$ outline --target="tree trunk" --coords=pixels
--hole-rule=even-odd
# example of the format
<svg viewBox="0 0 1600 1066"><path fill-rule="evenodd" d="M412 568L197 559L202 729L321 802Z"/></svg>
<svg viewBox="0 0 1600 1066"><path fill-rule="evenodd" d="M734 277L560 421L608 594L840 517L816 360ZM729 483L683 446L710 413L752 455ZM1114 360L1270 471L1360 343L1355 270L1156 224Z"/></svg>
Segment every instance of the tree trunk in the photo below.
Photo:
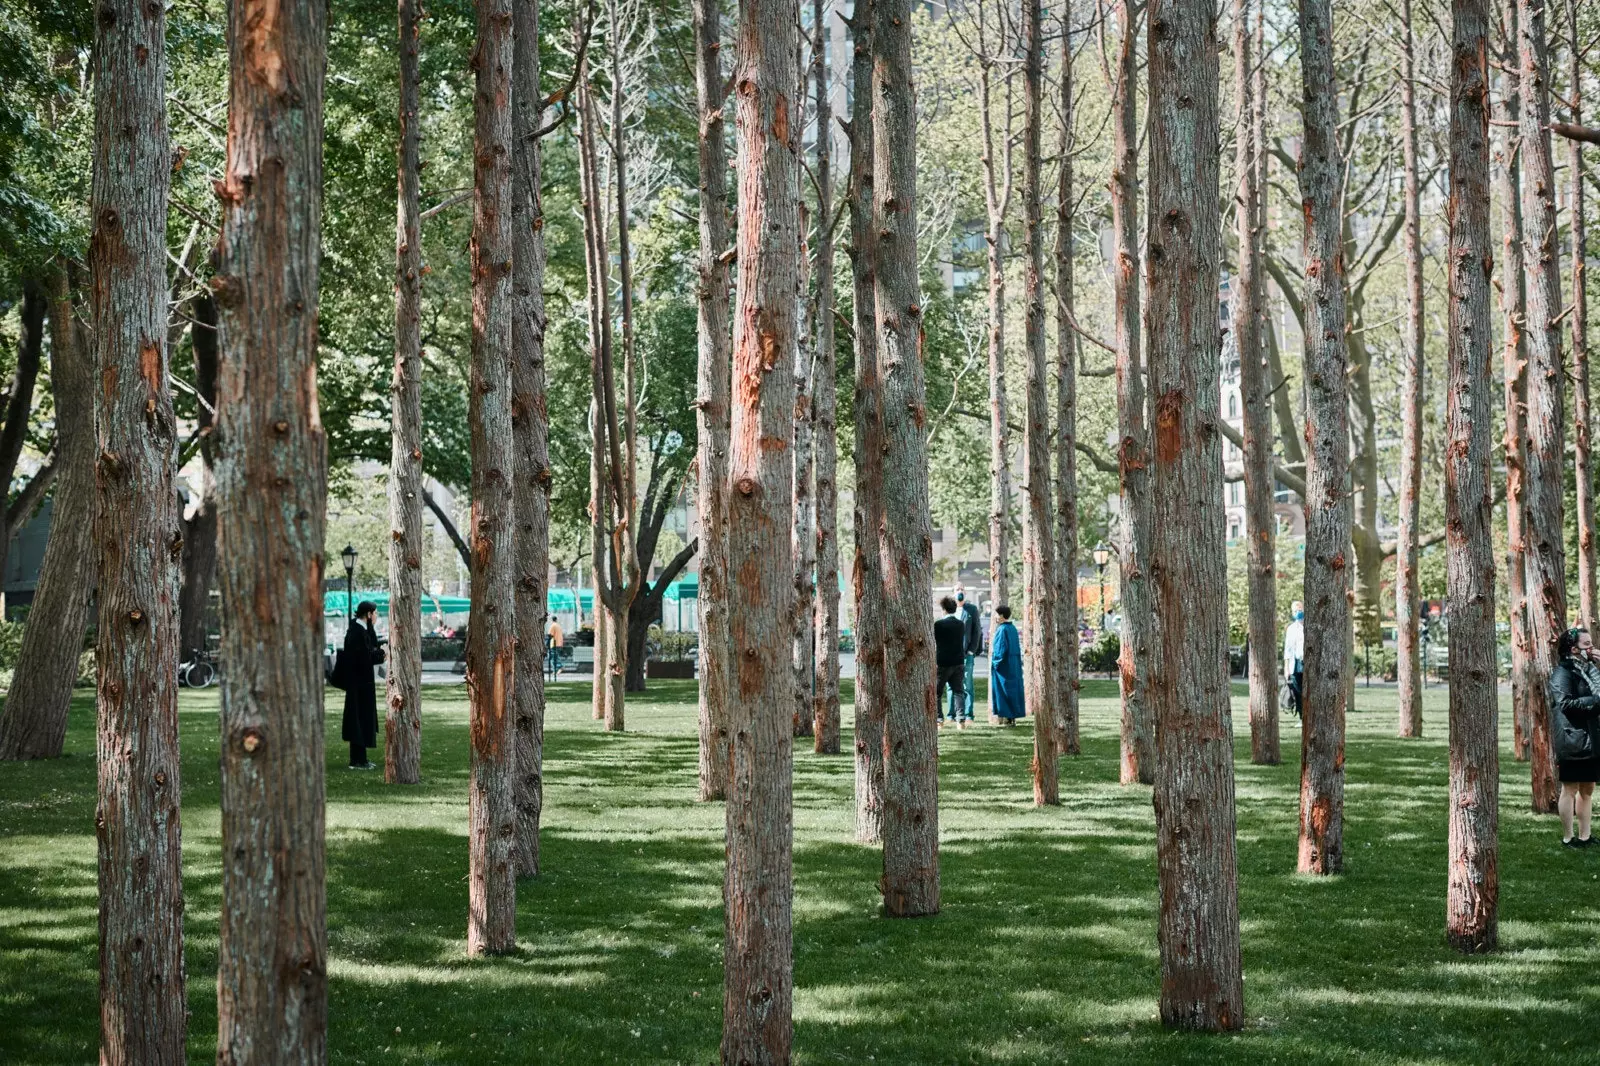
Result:
<svg viewBox="0 0 1600 1066"><path fill-rule="evenodd" d="M1523 172L1521 195L1526 300L1527 383L1526 528L1533 683L1528 686L1533 812L1554 813L1559 792L1550 738L1548 697L1543 683L1556 664L1555 642L1567 624L1563 511L1564 473L1564 366L1561 348L1560 254L1554 200L1555 183L1549 133L1549 65L1545 43L1545 0L1519 0L1518 61L1522 105L1519 126Z"/></svg>
<svg viewBox="0 0 1600 1066"><path fill-rule="evenodd" d="M183 1063L188 1013L184 959L177 689L180 532L174 466L176 427L168 384L166 230L171 164L165 108L165 13L159 5L147 9L133 0L114 0L100 8L94 50L94 160L91 204L92 339L102 392L94 408L96 443L97 640L99 913L101 1064ZM77 399L93 396L92 384Z"/></svg>
<svg viewBox="0 0 1600 1066"><path fill-rule="evenodd" d="M1173 0L1153 16L1149 55L1150 178L1147 235L1151 389L1154 396L1155 464L1153 478L1154 512L1169 517L1155 526L1151 558L1159 628L1150 692L1155 723L1157 851L1160 897L1161 1018L1168 1027L1216 1031L1241 1029L1244 1016L1236 862L1234 779L1229 701L1226 548L1224 539L1222 441L1212 428L1220 419L1220 335L1214 316L1220 258L1220 156L1207 148L1219 142L1219 55L1215 9L1210 0Z"/></svg>
<svg viewBox="0 0 1600 1066"><path fill-rule="evenodd" d="M1306 279L1305 373L1307 397L1306 539L1305 554L1305 639L1299 851L1298 869L1303 873L1336 874L1343 869L1344 716L1351 665L1346 650L1350 640L1349 565L1352 514L1347 504L1349 452L1345 286L1340 195L1343 169L1338 138L1338 105L1332 47L1333 27L1329 0L1300 0L1300 29L1304 127L1299 179L1305 220L1303 251Z"/></svg>
<svg viewBox="0 0 1600 1066"><path fill-rule="evenodd" d="M195 655L206 647L210 594L215 581L217 561L216 545L218 520L216 507L214 410L217 400L218 356L217 307L209 292L195 296L192 305L195 322L190 334L195 368L195 389L199 398L196 420L199 437L200 470L193 512L184 527L179 608L179 658Z"/></svg>
<svg viewBox="0 0 1600 1066"><path fill-rule="evenodd" d="M883 523L880 550L884 586L885 684L884 764L885 774L883 896L888 917L912 917L938 913L940 902L938 850L938 759L933 645L931 531L917 249L915 103L912 77L910 0L877 0L873 9L873 224L880 236L874 292L881 399Z"/></svg>
<svg viewBox="0 0 1600 1066"><path fill-rule="evenodd" d="M602 451L605 438L597 396L591 418L591 496L589 508L591 519L591 567L595 589L593 602L594 652L592 669L591 718L597 721L605 721L610 688L604 681L606 666L608 662L609 614L603 602L603 593L607 580L607 546L608 540L605 517L609 512ZM593 300L593 289L591 285L591 304ZM591 309L591 328L593 324L593 313Z"/></svg>
<svg viewBox="0 0 1600 1066"><path fill-rule="evenodd" d="M726 182L727 169L723 106L726 96L720 61L720 0L692 0L696 53L696 81L699 118L699 284L698 289L697 504L701 522L698 619L700 629L698 744L699 798L703 801L723 799L727 789L728 685L730 680L726 516L731 353L729 338L729 271L722 254L729 248Z"/></svg>
<svg viewBox="0 0 1600 1066"><path fill-rule="evenodd" d="M548 603L550 493L553 479L548 455L548 419L544 351L546 324L543 291L546 259L541 179L540 13L537 0L514 4L512 94L512 426L515 473L513 495L516 518L515 552L516 682L512 696L514 711L514 799L517 820L516 867L519 878L539 875L539 833L542 808L542 755L545 709L543 654Z"/></svg>
<svg viewBox="0 0 1600 1066"><path fill-rule="evenodd" d="M27 440L41 355L43 328L48 296L36 280L24 277L22 305L19 316L20 333L17 351L17 365L6 399L5 421L0 430L0 483L9 487L14 479L16 467L23 447ZM0 543L0 574L4 573L4 565L9 551L11 536L7 536Z"/></svg>
<svg viewBox="0 0 1600 1066"><path fill-rule="evenodd" d="M1513 755L1518 762L1528 759L1527 740L1531 725L1531 691L1538 683L1532 674L1531 624L1527 599L1526 518L1526 432L1527 366L1523 331L1525 312L1525 283L1522 254L1522 216L1519 196L1520 166L1516 129L1520 124L1520 92L1515 71L1518 16L1515 0L1505 0L1502 6L1503 90L1496 101L1494 123L1503 129L1495 180L1495 196L1502 208L1502 238L1500 282L1504 367L1507 546L1506 564L1510 622Z"/></svg>
<svg viewBox="0 0 1600 1066"><path fill-rule="evenodd" d="M1056 703L1057 633L1054 528L1050 488L1050 423L1048 397L1049 366L1046 352L1044 274L1044 238L1041 201L1044 30L1040 0L1026 0L1023 6L1025 111L1023 187L1022 191L1027 259L1025 280L1026 420L1024 429L1025 471L1028 508L1024 530L1026 685L1034 718L1033 788L1035 805L1059 805L1058 758L1061 742Z"/></svg>
<svg viewBox="0 0 1600 1066"><path fill-rule="evenodd" d="M1007 241L1005 223L1012 187L1009 91L1005 112L1006 122L996 145L993 76L996 65L1002 66L1006 86L1010 85L1011 72L1006 16L999 19L1000 40L993 54L980 54L980 116L983 138L983 158L988 230L986 235L989 303L988 360L990 411L990 487L989 542L991 593L994 606L1009 603L1009 549L1011 481L1009 423L1006 376L1005 325L1006 285L1003 260ZM1004 64L997 62L996 55L1004 55ZM985 17L980 7L980 24Z"/></svg>
<svg viewBox="0 0 1600 1066"><path fill-rule="evenodd" d="M12 760L61 757L94 583L97 554L92 530L95 510L94 363L74 319L67 272L57 269L50 281L51 379L57 417L57 461L61 469L56 483L51 524L41 569L0 726L0 759Z"/></svg>
<svg viewBox="0 0 1600 1066"><path fill-rule="evenodd" d="M323 104L327 33L325 5L242 0L229 8L230 116L226 176L219 186L223 220L212 287L220 311L221 365L219 396L218 539L222 658L220 787L222 879L218 983L218 1063L325 1061L327 1017L324 706L322 607L325 562L326 440L319 413L316 372L321 218Z"/></svg>
<svg viewBox="0 0 1600 1066"><path fill-rule="evenodd" d="M1493 503L1489 477L1492 406L1490 299L1491 269L1487 54L1488 0L1452 0L1453 19L1450 145L1449 366L1446 463L1446 495L1451 624L1449 705L1450 740L1447 940L1467 953L1494 949L1497 939L1498 863L1498 672L1495 600L1496 567L1492 544Z"/></svg>
<svg viewBox="0 0 1600 1066"><path fill-rule="evenodd" d="M473 343L469 404L472 462L472 583L466 670L472 750L469 813L469 955L502 954L515 950L517 847L517 811L515 799L515 741L516 579L512 373L513 316L512 79L514 48L511 0L479 0L475 57L475 179L472 247Z"/></svg>
<svg viewBox="0 0 1600 1066"><path fill-rule="evenodd" d="M1258 111L1255 99L1256 60L1252 49L1251 0L1233 0L1233 38L1238 112L1235 172L1238 190L1235 203L1239 270L1230 316L1240 362L1240 383L1243 402L1243 467L1246 502L1246 538L1248 595L1247 638L1249 653L1249 713L1252 763L1277 766L1281 761L1277 700L1280 663L1276 624L1276 518L1274 514L1273 441L1269 395L1271 388L1263 355L1261 324L1265 311L1260 269L1264 190L1258 183Z"/></svg>
<svg viewBox="0 0 1600 1066"><path fill-rule="evenodd" d="M729 701L730 765L726 814L724 1013L721 1054L723 1063L786 1063L791 1060L793 976L792 919L792 722L794 702L790 638L793 632L793 500L794 368L800 244L797 109L799 8L796 1L741 7L735 81L739 217L763 222L738 227L739 308L735 326L728 505L729 609L732 656L737 665L738 699Z"/></svg>
<svg viewBox="0 0 1600 1066"><path fill-rule="evenodd" d="M1419 650L1418 534L1420 485L1422 474L1422 421L1425 366L1424 343L1423 271L1417 151L1415 48L1411 0L1401 0L1401 87L1405 199L1404 255L1407 287L1407 318L1405 334L1405 375L1402 398L1403 426L1400 515L1396 559L1396 603L1399 734L1402 738L1422 736L1421 668Z"/></svg>
<svg viewBox="0 0 1600 1066"><path fill-rule="evenodd" d="M1072 57L1072 4L1069 0L1061 14L1060 115L1056 242L1057 359L1055 547L1056 559L1056 651L1055 706L1059 729L1060 750L1068 755L1080 753L1077 570L1078 531L1076 461L1076 336L1073 330L1074 183L1072 154L1076 146L1073 126L1075 114Z"/></svg>
<svg viewBox="0 0 1600 1066"><path fill-rule="evenodd" d="M854 462L856 487L853 516L854 557L852 583L855 605L856 667L854 718L856 841L869 845L883 839L885 792L883 744L887 697L884 578L879 534L884 520L882 393L878 362L878 336L875 292L879 255L878 236L873 222L875 133L872 112L872 79L875 27L874 0L857 0L850 21L853 49L850 136L850 208L854 355L856 365Z"/></svg>
<svg viewBox="0 0 1600 1066"><path fill-rule="evenodd" d="M822 0L813 0L816 129L817 241L815 256L815 365L812 384L812 405L814 428L815 513L816 541L815 674L812 707L814 751L819 754L840 754L839 639L839 551L837 537L837 458L833 204L831 146L833 137L827 28L828 5Z"/></svg>
<svg viewBox="0 0 1600 1066"><path fill-rule="evenodd" d="M385 736L385 781L412 785L420 781L422 586L421 564L424 542L421 498L422 458L420 282L423 270L420 227L418 42L420 13L418 0L399 0L399 132L395 296L395 354L391 394L391 458L388 487L391 534L388 553L390 603Z"/></svg>
<svg viewBox="0 0 1600 1066"><path fill-rule="evenodd" d="M1581 623L1592 630L1596 624L1596 571L1595 512L1591 439L1590 391L1587 361L1586 231L1583 146L1577 138L1567 140L1572 271L1571 288L1572 356L1574 387L1574 439L1576 463L1576 491L1580 609ZM1583 76L1575 1L1566 5L1569 44L1568 51L1572 124L1582 126L1582 80Z"/></svg>
<svg viewBox="0 0 1600 1066"><path fill-rule="evenodd" d="M815 514L812 490L813 463L810 385L815 369L814 362L807 359L806 344L801 344L795 375L793 474L794 520L792 539L793 579L795 595L792 619L792 668L794 703L791 728L795 737L812 737L814 733L812 705L815 643ZM803 235L799 254L800 271L799 296L804 299L805 249ZM797 328L804 331L804 323L797 323Z"/></svg>
<svg viewBox="0 0 1600 1066"><path fill-rule="evenodd" d="M1114 291L1116 320L1118 418L1120 441L1118 454L1121 495L1120 587L1121 629L1121 783L1153 783L1154 766L1147 692L1153 637L1153 617L1147 578L1153 512L1150 498L1145 390L1141 363L1138 216L1137 49L1141 9L1133 9L1133 0L1121 0L1118 11L1122 38L1113 104L1115 140L1111 193L1115 247Z"/></svg>

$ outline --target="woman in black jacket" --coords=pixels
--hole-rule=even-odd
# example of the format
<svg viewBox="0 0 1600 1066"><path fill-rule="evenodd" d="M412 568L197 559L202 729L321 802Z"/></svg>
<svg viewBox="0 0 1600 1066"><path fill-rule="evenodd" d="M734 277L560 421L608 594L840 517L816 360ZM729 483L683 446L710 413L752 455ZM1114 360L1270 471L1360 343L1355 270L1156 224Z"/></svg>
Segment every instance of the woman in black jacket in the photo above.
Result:
<svg viewBox="0 0 1600 1066"><path fill-rule="evenodd" d="M376 604L365 600L357 606L355 618L350 622L343 648L345 696L341 737L350 744L350 769L373 770L377 767L367 759L367 749L376 746L377 723L374 667L384 662L384 654L373 627L377 611Z"/></svg>
<svg viewBox="0 0 1600 1066"><path fill-rule="evenodd" d="M1600 724L1600 671L1592 638L1584 628L1570 628L1557 641L1558 660L1547 685L1552 720L1551 741L1561 783L1558 810L1562 821L1564 846L1581 848L1591 845L1592 792L1600 775ZM1574 816L1576 815L1578 834L1574 838Z"/></svg>

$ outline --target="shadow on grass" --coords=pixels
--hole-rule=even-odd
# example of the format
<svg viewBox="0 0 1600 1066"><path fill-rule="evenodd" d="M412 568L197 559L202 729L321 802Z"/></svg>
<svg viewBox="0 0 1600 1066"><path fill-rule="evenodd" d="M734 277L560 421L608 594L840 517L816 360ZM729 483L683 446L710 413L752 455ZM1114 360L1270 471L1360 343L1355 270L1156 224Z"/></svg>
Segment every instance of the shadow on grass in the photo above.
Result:
<svg viewBox="0 0 1600 1066"><path fill-rule="evenodd" d="M1502 953L1464 960L1442 946L1445 751L1442 740L1394 741L1388 714L1351 716L1346 877L1316 881L1293 874L1298 767L1251 767L1239 738L1239 861L1249 1029L1221 1039L1165 1033L1157 1023L1153 824L1148 789L1118 785L1115 686L1091 681L1084 693L1084 755L1062 759L1062 808L1031 808L1031 726L941 735L942 914L904 923L879 916L879 852L851 844L853 772L846 706L845 756L824 757L798 746L795 762L796 1058L812 1062L1590 1062L1592 1050L1600 857L1555 848L1551 821L1520 814L1527 768L1503 764ZM467 731L464 697L430 698L424 721L424 783L404 790L342 769L336 717L329 725L328 890L332 1062L712 1062L716 1056L721 1011L722 805L696 803L693 687L653 682L662 699L630 705L630 733L607 734L588 717L587 685L553 686L547 742L544 876L519 888L519 951L505 959L469 960L465 952ZM93 1059L96 1038L94 768L82 756L0 773L0 1062L76 1063ZM215 700L184 697L185 868L192 1062L214 1056L218 865ZM68 746L92 751L91 708L79 701ZM1283 746L1292 757L1298 730L1288 721Z"/></svg>

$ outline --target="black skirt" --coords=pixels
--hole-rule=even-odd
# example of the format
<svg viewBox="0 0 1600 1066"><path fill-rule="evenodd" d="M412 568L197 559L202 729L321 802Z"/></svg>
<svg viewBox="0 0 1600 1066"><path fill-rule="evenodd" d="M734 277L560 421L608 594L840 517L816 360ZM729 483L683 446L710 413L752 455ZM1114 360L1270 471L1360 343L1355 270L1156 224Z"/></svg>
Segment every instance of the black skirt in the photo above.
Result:
<svg viewBox="0 0 1600 1066"><path fill-rule="evenodd" d="M1558 764L1558 777L1561 782L1570 783L1594 783L1600 780L1600 758L1588 758L1563 761Z"/></svg>

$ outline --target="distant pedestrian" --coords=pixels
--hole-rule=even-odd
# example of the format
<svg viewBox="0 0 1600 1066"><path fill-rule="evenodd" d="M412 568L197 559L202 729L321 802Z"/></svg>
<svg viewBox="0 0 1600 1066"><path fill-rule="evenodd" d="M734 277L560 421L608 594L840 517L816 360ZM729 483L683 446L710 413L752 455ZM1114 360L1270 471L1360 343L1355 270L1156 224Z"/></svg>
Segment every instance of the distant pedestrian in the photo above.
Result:
<svg viewBox="0 0 1600 1066"><path fill-rule="evenodd" d="M555 617L551 617L547 629L545 642L546 650L546 667L547 673L552 679L558 676L561 657L561 650L564 646L564 631Z"/></svg>
<svg viewBox="0 0 1600 1066"><path fill-rule="evenodd" d="M1006 726L1014 726L1017 718L1025 716L1025 701L1022 662L1019 634L1011 620L1012 611L1008 605L1002 604L994 607L994 614L997 618L991 641L990 691L993 714L1003 720Z"/></svg>
<svg viewBox="0 0 1600 1066"><path fill-rule="evenodd" d="M350 744L350 769L373 770L377 767L368 760L367 749L376 747L377 721L374 668L383 662L385 656L374 630L377 607L372 601L361 601L349 626L343 647L345 695L341 737Z"/></svg>
<svg viewBox="0 0 1600 1066"><path fill-rule="evenodd" d="M982 653L984 645L983 630L980 614L976 606L966 599L964 587L958 585L955 591L955 598L965 625L965 650L963 666L964 701L963 720L970 723L974 718L974 674L975 658Z"/></svg>
<svg viewBox="0 0 1600 1066"><path fill-rule="evenodd" d="M1285 629L1283 655L1283 672L1289 695L1289 709L1297 716L1301 716L1303 691L1304 632L1303 627L1304 610L1301 601L1294 601L1291 607L1291 622Z"/></svg>
<svg viewBox="0 0 1600 1066"><path fill-rule="evenodd" d="M942 729L945 719L942 706L946 688L949 688L949 720L960 728L966 728L962 716L964 705L963 664L966 642L966 627L964 619L957 614L958 604L954 598L946 595L939 603L945 614L934 623L937 680L936 709L939 715L938 722Z"/></svg>

